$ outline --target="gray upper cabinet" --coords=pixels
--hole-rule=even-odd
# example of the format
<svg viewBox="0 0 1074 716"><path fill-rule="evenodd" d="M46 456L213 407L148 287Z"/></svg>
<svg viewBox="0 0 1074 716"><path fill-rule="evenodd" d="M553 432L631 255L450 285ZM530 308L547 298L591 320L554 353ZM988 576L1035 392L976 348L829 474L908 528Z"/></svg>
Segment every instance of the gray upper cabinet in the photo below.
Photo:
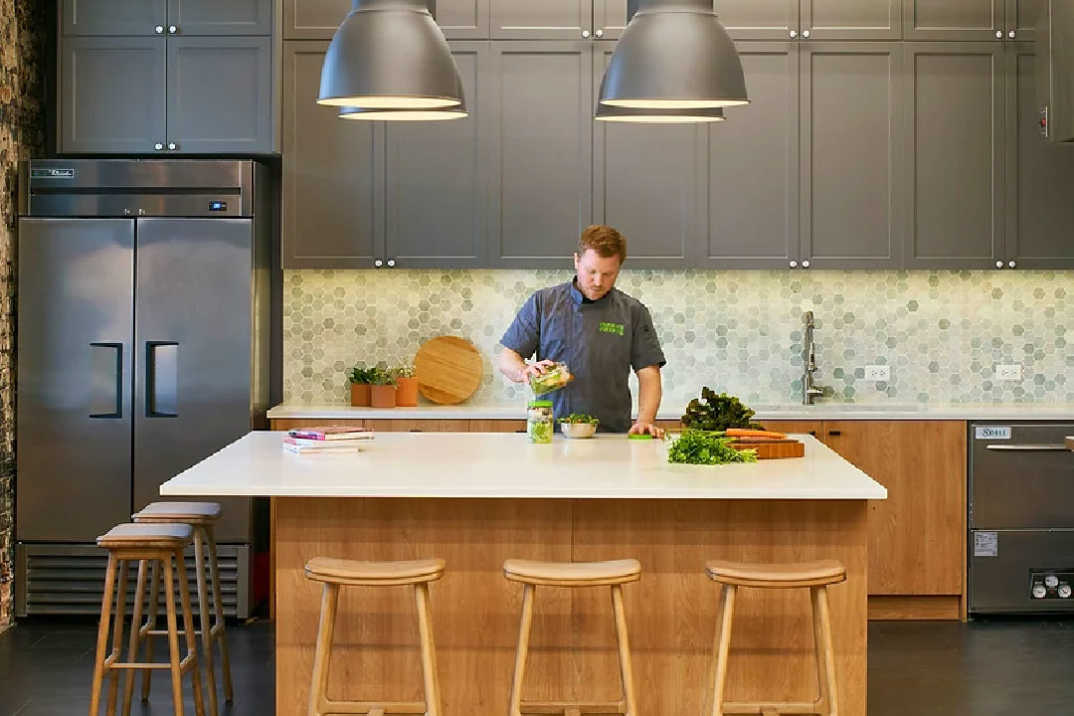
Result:
<svg viewBox="0 0 1074 716"><path fill-rule="evenodd" d="M337 28L352 8L352 0L283 0L284 39L331 39ZM490 0L436 0L436 15L438 23L448 39L483 39L490 36Z"/></svg>
<svg viewBox="0 0 1074 716"><path fill-rule="evenodd" d="M489 265L520 268L567 267L580 233L592 220L593 53L590 41L564 42L530 42L493 43L493 103L488 150L492 191L490 206Z"/></svg>
<svg viewBox="0 0 1074 716"><path fill-rule="evenodd" d="M801 39L823 40L830 39L867 39L896 40L902 37L901 0L800 0L801 17L799 30Z"/></svg>
<svg viewBox="0 0 1074 716"><path fill-rule="evenodd" d="M902 229L900 219L903 213L897 200L899 149L899 99L897 89L901 56L899 43L815 43L801 44L801 240L802 268L897 268Z"/></svg>
<svg viewBox="0 0 1074 716"><path fill-rule="evenodd" d="M377 211L382 201L383 151L379 142L379 123L338 119L336 109L316 104L322 62L329 43L314 41L285 42L284 57L282 195L282 247L284 268L372 268L376 258L383 255L383 219Z"/></svg>
<svg viewBox="0 0 1074 716"><path fill-rule="evenodd" d="M1008 268L1074 268L1074 241L1071 234L1074 220L1074 146L1050 144L1041 137L1039 126L1039 109L1035 89L1033 45L1020 43L1007 52L1006 94L1007 142L1006 164L1007 186L1005 251L1003 256Z"/></svg>
<svg viewBox="0 0 1074 716"><path fill-rule="evenodd" d="M695 265L710 268L786 268L799 260L799 156L798 83L799 53L796 44L788 42L739 42L738 47L752 104L728 110L729 121L710 125L704 130L703 172L696 183L701 196L701 236L695 243Z"/></svg>
<svg viewBox="0 0 1074 716"><path fill-rule="evenodd" d="M904 37L908 40L934 40L979 41L1001 39L1004 35L1005 0L903 0L904 18Z"/></svg>
<svg viewBox="0 0 1074 716"><path fill-rule="evenodd" d="M63 35L81 35L144 36L164 34L167 17L167 0L63 0L60 6L61 16L60 27Z"/></svg>
<svg viewBox="0 0 1074 716"><path fill-rule="evenodd" d="M168 0L168 33L190 36L241 35L263 36L272 34L274 5L273 0L228 0L224 2L217 0Z"/></svg>
<svg viewBox="0 0 1074 716"><path fill-rule="evenodd" d="M271 45L271 37L170 37L168 41L168 64L167 133L169 150L190 153L267 153L273 150L273 99Z"/></svg>
<svg viewBox="0 0 1074 716"><path fill-rule="evenodd" d="M703 125L657 125L593 122L593 222L616 226L628 240L629 266L633 268L684 268L690 265L690 248L697 230L697 202L696 179L704 164L702 153L698 151L705 129ZM601 78L614 50L612 43L599 43L594 48L594 90L598 89Z"/></svg>
<svg viewBox="0 0 1074 716"><path fill-rule="evenodd" d="M799 0L715 0L714 6L719 19L734 39L792 39L797 37L799 28Z"/></svg>
<svg viewBox="0 0 1074 716"><path fill-rule="evenodd" d="M593 0L593 37L598 40L615 40L619 38L627 23L627 0Z"/></svg>
<svg viewBox="0 0 1074 716"><path fill-rule="evenodd" d="M69 153L135 153L152 152L157 144L163 149L166 141L166 43L164 37L70 37L63 40L60 48L59 113L59 151Z"/></svg>
<svg viewBox="0 0 1074 716"><path fill-rule="evenodd" d="M902 104L905 108L905 154L912 165L907 173L908 229L903 263L910 268L988 268L1003 260L1004 140L1003 44L991 43L906 43L907 80Z"/></svg>
<svg viewBox="0 0 1074 716"><path fill-rule="evenodd" d="M1045 0L1006 0L1006 7L1005 18L1007 39L1031 42L1036 40L1036 28L1040 13L1044 6Z"/></svg>
<svg viewBox="0 0 1074 716"><path fill-rule="evenodd" d="M513 0L493 0L491 10L491 36L495 39L558 39L567 40L589 38L593 33L593 0Z"/></svg>
<svg viewBox="0 0 1074 716"><path fill-rule="evenodd" d="M489 92L492 75L490 64L491 50L488 43L457 41L450 44L462 79L469 113L466 119L435 122L385 122L386 161L386 242L384 260L402 268L473 268L485 265L488 186L484 137L491 119L489 112Z"/></svg>

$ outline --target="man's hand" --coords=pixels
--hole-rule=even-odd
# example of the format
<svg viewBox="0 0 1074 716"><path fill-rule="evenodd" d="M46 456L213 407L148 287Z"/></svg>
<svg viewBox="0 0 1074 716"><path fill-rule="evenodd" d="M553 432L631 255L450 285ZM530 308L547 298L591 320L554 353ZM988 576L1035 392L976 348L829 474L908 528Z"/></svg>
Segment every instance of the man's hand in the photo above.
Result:
<svg viewBox="0 0 1074 716"><path fill-rule="evenodd" d="M550 360L543 360L537 362L525 364L519 374L517 382L527 382L537 376L542 375L552 368L556 364Z"/></svg>
<svg viewBox="0 0 1074 716"><path fill-rule="evenodd" d="M651 435L655 438L659 439L663 439L665 435L665 430L650 422L639 420L631 427L628 434Z"/></svg>

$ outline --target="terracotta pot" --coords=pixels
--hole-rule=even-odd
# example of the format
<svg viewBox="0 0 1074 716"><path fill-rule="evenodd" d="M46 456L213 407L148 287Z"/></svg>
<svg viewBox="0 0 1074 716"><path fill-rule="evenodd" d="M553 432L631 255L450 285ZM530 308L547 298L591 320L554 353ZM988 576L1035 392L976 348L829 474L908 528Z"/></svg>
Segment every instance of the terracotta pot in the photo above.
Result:
<svg viewBox="0 0 1074 716"><path fill-rule="evenodd" d="M400 407L416 407L418 403L418 382L416 378L410 377L401 377L397 379L396 405Z"/></svg>
<svg viewBox="0 0 1074 716"><path fill-rule="evenodd" d="M396 387L393 385L373 385L371 388L371 405L375 408L394 408L396 405Z"/></svg>
<svg viewBox="0 0 1074 716"><path fill-rule="evenodd" d="M350 387L351 405L358 407L366 407L370 405L371 397L370 384L363 384L351 383Z"/></svg>

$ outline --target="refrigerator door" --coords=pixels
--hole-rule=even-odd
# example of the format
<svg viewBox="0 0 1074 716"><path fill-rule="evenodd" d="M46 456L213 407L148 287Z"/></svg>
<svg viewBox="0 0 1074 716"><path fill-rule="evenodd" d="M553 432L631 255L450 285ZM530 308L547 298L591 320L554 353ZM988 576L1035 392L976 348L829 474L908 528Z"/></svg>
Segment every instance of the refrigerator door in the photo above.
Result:
<svg viewBox="0 0 1074 716"><path fill-rule="evenodd" d="M91 541L118 523L129 521L131 498L131 388L134 258L134 221L122 219L63 219L23 218L19 221L17 412L17 529L19 541Z"/></svg>
<svg viewBox="0 0 1074 716"><path fill-rule="evenodd" d="M160 498L159 485L250 431L252 242L253 230L251 219L148 219L137 220L135 347L137 365L135 381L134 507L138 509ZM224 512L215 535L220 542L251 542L251 500L207 498L222 503Z"/></svg>
<svg viewBox="0 0 1074 716"><path fill-rule="evenodd" d="M968 608L971 613L1074 613L1074 529L1048 530L974 530L970 531L968 580L969 592Z"/></svg>

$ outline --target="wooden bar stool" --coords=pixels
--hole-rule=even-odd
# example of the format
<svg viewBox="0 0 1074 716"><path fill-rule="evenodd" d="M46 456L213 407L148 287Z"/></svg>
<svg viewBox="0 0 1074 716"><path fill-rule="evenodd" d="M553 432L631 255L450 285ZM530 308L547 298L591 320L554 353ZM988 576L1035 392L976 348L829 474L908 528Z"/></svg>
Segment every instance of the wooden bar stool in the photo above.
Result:
<svg viewBox="0 0 1074 716"><path fill-rule="evenodd" d="M171 673L174 715L183 715L182 675L191 671L196 716L205 716L183 551L191 541L192 527L179 524L163 525L129 524L117 525L106 534L97 538L97 544L109 552L98 635L89 714L97 716L103 680L106 674L110 680L106 714L115 715L118 690L119 670L128 669L123 714L130 714L130 695L133 688L132 670L169 669ZM170 656L169 663L136 663L136 650L145 589L147 567L150 562L154 565L154 576L158 566L163 573L166 593L165 605ZM136 589L134 596L128 662L118 662L121 651L127 588L127 562L135 560L139 563ZM187 654L180 660L173 574L173 560L178 579ZM106 652L113 598L116 602L112 649L106 658ZM115 582L118 567L118 590Z"/></svg>
<svg viewBox="0 0 1074 716"><path fill-rule="evenodd" d="M712 672L711 716L722 716L726 714L762 714L769 716L787 713L838 716L838 705L828 592L829 586L846 580L846 569L840 562L832 560L785 564L765 564L710 561L705 565L708 577L721 585L721 599L715 634L715 659ZM774 589L809 588L812 606L815 648L820 696L813 702L724 702L724 695L735 601L738 587Z"/></svg>
<svg viewBox="0 0 1074 716"><path fill-rule="evenodd" d="M632 664L622 594L622 584L640 580L641 564L635 559L590 563L546 562L510 559L504 562L503 570L506 579L524 584L522 610L509 708L509 716L521 716L525 714L563 714L567 716L595 713L634 716L638 715L633 685ZM617 641L623 699L615 703L523 702L521 696L532 625L534 595L536 586L568 587L572 588L610 586Z"/></svg>
<svg viewBox="0 0 1074 716"><path fill-rule="evenodd" d="M218 702L214 658L214 645L219 645L221 660L221 671L226 703L233 702L233 689L222 604L217 549L214 534L214 526L221 514L220 504L212 502L174 502L163 501L151 503L131 518L138 524L163 524L180 523L192 526L200 629L195 633L200 635L207 678L210 716L218 716ZM138 645L149 636L166 634L156 629L157 605L155 599L150 602L146 626L139 630ZM208 564L212 586L211 610L207 595L205 550L207 545L209 553ZM143 673L142 700L147 701L149 696L151 672ZM151 590L155 595L160 583L154 570ZM152 659L152 644L150 639L147 649L147 660ZM209 626L211 612L214 624Z"/></svg>
<svg viewBox="0 0 1074 716"><path fill-rule="evenodd" d="M446 564L442 559L384 562L368 562L319 557L312 559L305 565L305 574L308 580L323 583L321 610L310 693L308 716L323 716L329 714L367 714L371 716L383 716L387 714L424 714L428 716L441 716L442 710L429 599L429 583L441 579ZM326 697L330 658L340 587L347 586L384 587L413 585L419 629L425 701L416 702L335 701Z"/></svg>

